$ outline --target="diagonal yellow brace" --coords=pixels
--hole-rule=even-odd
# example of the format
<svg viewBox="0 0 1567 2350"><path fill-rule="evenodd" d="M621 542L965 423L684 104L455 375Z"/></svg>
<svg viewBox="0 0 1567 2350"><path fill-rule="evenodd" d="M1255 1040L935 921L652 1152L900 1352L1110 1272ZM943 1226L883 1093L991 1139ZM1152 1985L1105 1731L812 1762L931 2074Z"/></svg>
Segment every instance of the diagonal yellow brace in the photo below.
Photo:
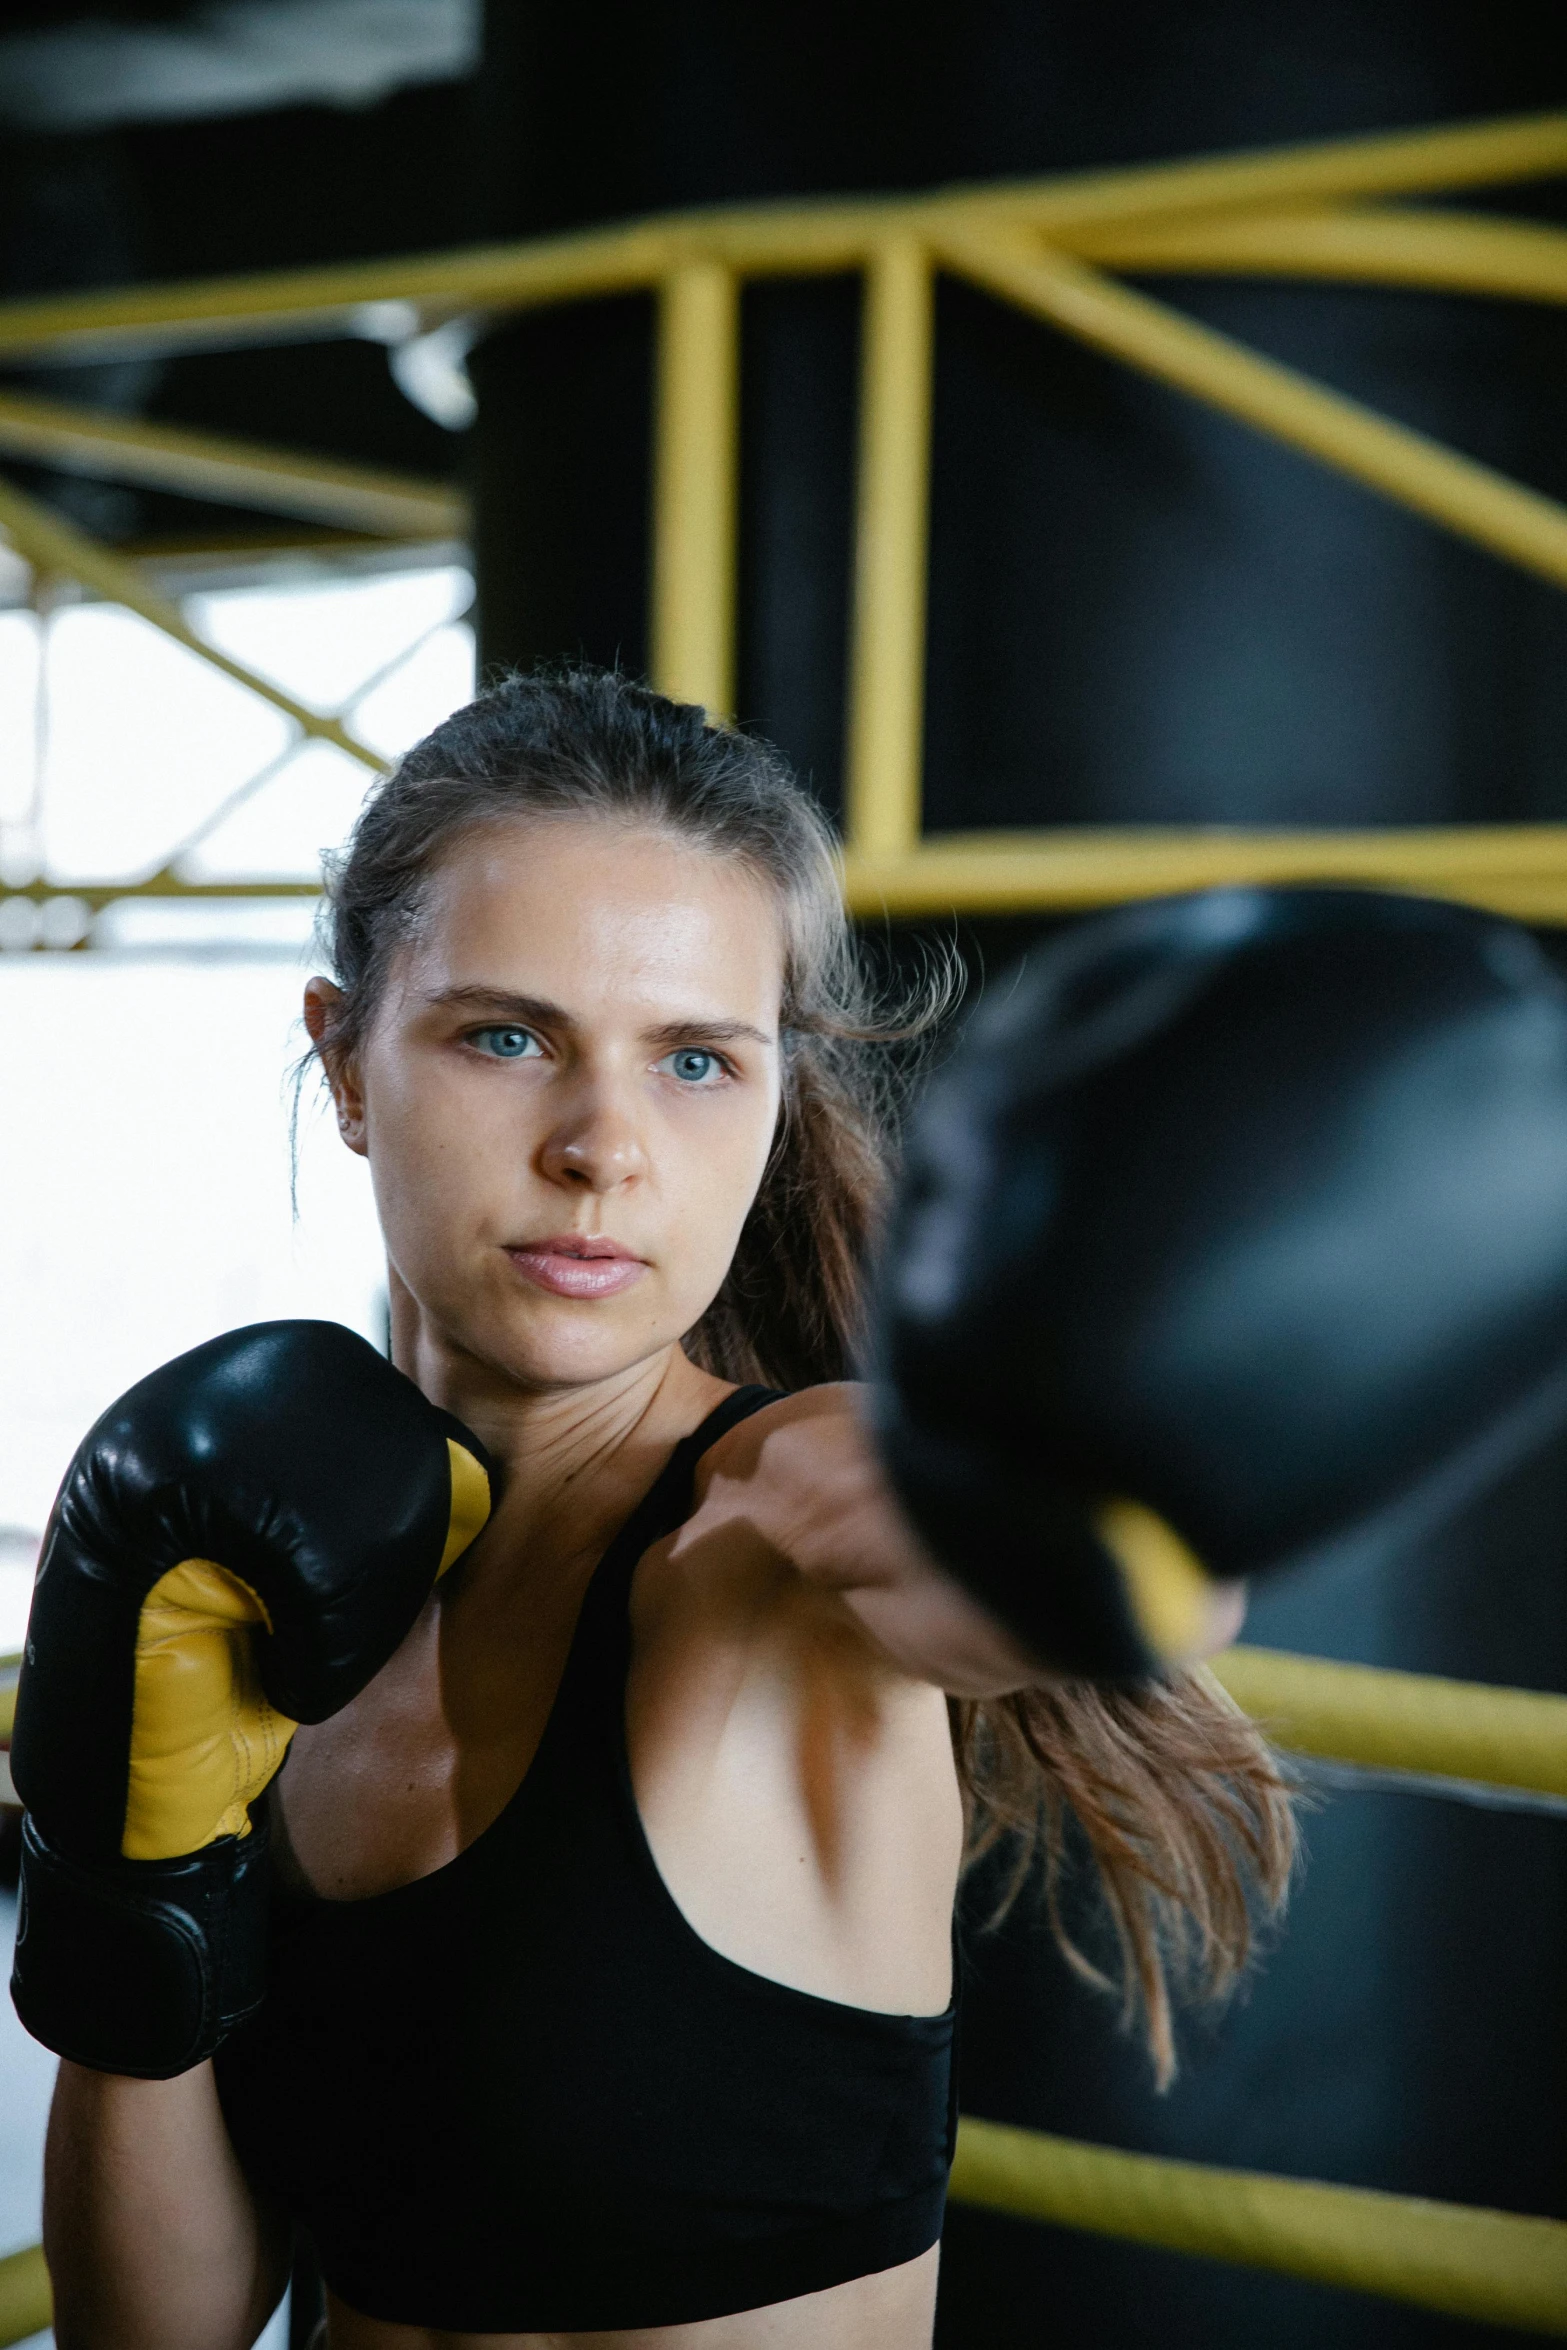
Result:
<svg viewBox="0 0 1567 2350"><path fill-rule="evenodd" d="M948 231L937 240L939 259L974 283L1158 380L1163 381L1306 453L1557 586L1567 587L1567 508L1190 319L1070 258L1018 237Z"/></svg>
<svg viewBox="0 0 1567 2350"><path fill-rule="evenodd" d="M99 477L165 488L186 496L210 498L393 538L434 539L464 536L470 520L466 498L443 483L322 459L233 438L0 391L0 452Z"/></svg>
<svg viewBox="0 0 1567 2350"><path fill-rule="evenodd" d="M71 578L130 610L290 718L308 737L329 742L375 772L384 772L388 763L348 731L338 718L318 712L214 646L188 623L179 607L153 587L139 567L6 482L0 480L0 528L34 570Z"/></svg>

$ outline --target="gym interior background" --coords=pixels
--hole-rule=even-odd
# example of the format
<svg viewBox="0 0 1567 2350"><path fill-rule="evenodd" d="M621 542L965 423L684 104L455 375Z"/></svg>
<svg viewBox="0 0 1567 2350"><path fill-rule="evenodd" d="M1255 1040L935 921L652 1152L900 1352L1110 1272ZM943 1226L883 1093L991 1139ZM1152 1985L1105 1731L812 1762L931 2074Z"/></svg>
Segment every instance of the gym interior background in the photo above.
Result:
<svg viewBox="0 0 1567 2350"><path fill-rule="evenodd" d="M964 11L827 5L438 0L20 0L0 25L0 1651L16 1648L36 1535L76 1436L144 1368L224 1327L274 1313L329 1313L375 1336L385 1307L363 1174L303 1111L298 1216L290 1211L286 1067L321 851L342 838L371 773L502 665L581 654L681 685L780 741L850 833L854 903L886 953L953 936L983 983L1039 928L1097 897L1245 872L1420 874L1553 926L1567 919L1567 265L1567 26L1522 2L974 0ZM1242 2002L1185 2028L1182 2077L1166 2097L1026 1906L993 1934L973 1888L962 2100L968 2114L1121 2149L1560 2219L1567 2213L1567 1788L1508 1794L1358 1769L1324 1763L1291 1921ZM1432 163L1258 183L1257 203L1411 194L1425 221L1535 225L1471 266L1280 263L1285 244L1102 242L1116 284L1407 429L1352 463L1321 416L1286 431L1255 377L1200 386L1204 351L1008 245L973 215L901 213L872 270L827 200L877 200L1432 132ZM947 2232L939 2337L946 2350L1026 2342L1455 2350L1504 2337L1484 2318L960 2205ZM1544 1692L1567 1691L1567 1447L1554 1447L1419 1550L1343 1553L1257 1602L1247 1639L1302 1654ZM646 266L588 238L567 295L522 309L496 254L648 217L775 204L817 260L726 275L694 230ZM0 2255L37 2239L37 2150L50 2062L0 2018ZM1422 492L1410 432L1537 496L1470 501L1461 463ZM929 400L874 412L861 387L930 350ZM269 302L156 291L282 272ZM1503 119L1487 165L1439 134ZM704 430L734 454L730 504L713 489ZM734 399L703 361L730 349Z"/></svg>

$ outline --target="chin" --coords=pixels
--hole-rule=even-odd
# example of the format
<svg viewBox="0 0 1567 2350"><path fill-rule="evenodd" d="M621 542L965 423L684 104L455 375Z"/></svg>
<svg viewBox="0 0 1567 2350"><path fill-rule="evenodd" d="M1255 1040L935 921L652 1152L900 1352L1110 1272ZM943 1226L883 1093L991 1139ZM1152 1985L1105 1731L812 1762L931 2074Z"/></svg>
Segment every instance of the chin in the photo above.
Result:
<svg viewBox="0 0 1567 2350"><path fill-rule="evenodd" d="M615 1317L602 1306L575 1302L535 1309L525 1311L464 1317L457 1336L460 1346L523 1388L584 1386L619 1375L672 1343L672 1336L650 1329L645 1317Z"/></svg>

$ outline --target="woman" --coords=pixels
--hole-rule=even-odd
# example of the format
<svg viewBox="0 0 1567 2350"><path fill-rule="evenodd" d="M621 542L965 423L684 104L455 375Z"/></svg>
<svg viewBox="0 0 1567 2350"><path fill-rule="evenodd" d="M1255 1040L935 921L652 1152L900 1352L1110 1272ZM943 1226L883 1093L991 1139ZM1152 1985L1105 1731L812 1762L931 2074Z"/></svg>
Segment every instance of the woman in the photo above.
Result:
<svg viewBox="0 0 1567 2350"><path fill-rule="evenodd" d="M278 1919L268 2003L217 2060L164 2083L63 2069L51 2134L47 2230L64 2350L243 2350L280 2291L290 2220L304 2224L323 2259L333 2350L458 2350L466 2344L915 2345L929 2340L952 2105L952 1904L966 1844L1043 1838L1052 1905L1068 1807L1088 1840L1161 2077L1172 2069L1165 1952L1185 1950L1213 1989L1244 1960L1250 1891L1279 1900L1291 1858L1287 1797L1259 1739L1199 1672L1115 1694L1054 1682L921 1554L882 1486L848 1386L859 1272L885 1179L887 1084L874 1062L909 1025L870 1006L841 909L827 828L773 753L614 676L506 682L436 730L375 793L332 880L327 925L335 978L310 982L305 1013L347 1146L368 1159L388 1251L394 1360L500 1464L499 1506L390 1663L341 1714L297 1734L273 1804ZM1203 1646L1232 1637L1240 1608L1221 1592Z"/></svg>

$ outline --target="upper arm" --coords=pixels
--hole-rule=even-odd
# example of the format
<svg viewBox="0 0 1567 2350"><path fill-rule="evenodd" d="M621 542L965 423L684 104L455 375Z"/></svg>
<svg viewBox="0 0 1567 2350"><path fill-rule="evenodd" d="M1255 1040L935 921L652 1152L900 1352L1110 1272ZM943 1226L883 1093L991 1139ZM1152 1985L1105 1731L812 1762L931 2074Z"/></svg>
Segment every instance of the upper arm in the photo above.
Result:
<svg viewBox="0 0 1567 2350"><path fill-rule="evenodd" d="M759 1973L826 1997L896 2012L941 2010L948 1996L948 1923L964 1828L946 1705L939 1691L893 1663L842 1592L804 1577L747 1520L732 1513L657 1546L640 1565L632 1597L633 1658L625 1711L633 1790L655 1865L689 1924L718 1951Z"/></svg>

